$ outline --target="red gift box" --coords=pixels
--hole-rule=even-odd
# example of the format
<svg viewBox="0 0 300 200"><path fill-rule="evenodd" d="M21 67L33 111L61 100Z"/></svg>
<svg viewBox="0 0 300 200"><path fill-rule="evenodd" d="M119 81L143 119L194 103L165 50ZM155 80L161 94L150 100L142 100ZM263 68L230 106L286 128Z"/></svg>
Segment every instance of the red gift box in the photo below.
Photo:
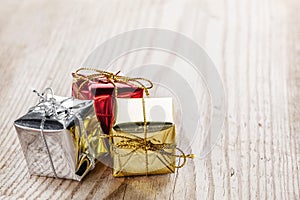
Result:
<svg viewBox="0 0 300 200"><path fill-rule="evenodd" d="M97 72L97 74L89 75L78 74L77 72L81 70L81 68L74 73L72 73L74 80L72 86L72 96L79 99L84 100L94 100L94 106L97 117L103 131L103 133L108 134L113 125L114 120L115 98L116 93L118 98L143 98L144 89L148 89L152 87L152 83L146 79L151 85L151 86L147 88L140 84L139 80L145 80L140 78L131 78L119 76L108 72L104 72L97 70L91 70ZM132 80L144 87L140 87L136 85L131 83Z"/></svg>

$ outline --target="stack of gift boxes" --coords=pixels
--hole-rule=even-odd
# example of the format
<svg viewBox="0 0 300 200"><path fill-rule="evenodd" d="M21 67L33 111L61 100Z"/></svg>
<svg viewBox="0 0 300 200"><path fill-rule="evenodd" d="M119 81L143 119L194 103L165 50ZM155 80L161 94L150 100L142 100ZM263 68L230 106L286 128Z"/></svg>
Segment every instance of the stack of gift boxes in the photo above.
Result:
<svg viewBox="0 0 300 200"><path fill-rule="evenodd" d="M71 179L79 181L100 162L111 166L115 177L174 173L175 169L183 166L187 158L191 159L192 155L186 155L176 146L176 135L175 124L173 120L173 105L172 98L149 98L149 91L153 86L150 80L142 78L133 78L95 69L80 68L73 73L72 97L65 97L55 96L51 88L47 88L40 93L36 92L39 97L39 102L34 106L23 116L16 120L14 124L27 164L30 174L60 178ZM159 112L155 113L157 107L161 108L163 115Z"/></svg>

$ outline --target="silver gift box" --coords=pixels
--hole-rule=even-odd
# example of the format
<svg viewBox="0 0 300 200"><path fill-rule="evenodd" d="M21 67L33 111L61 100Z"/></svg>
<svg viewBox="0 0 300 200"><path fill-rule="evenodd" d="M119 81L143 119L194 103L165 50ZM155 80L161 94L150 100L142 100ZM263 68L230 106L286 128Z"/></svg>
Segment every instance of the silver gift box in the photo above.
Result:
<svg viewBox="0 0 300 200"><path fill-rule="evenodd" d="M96 158L107 151L101 139L98 136L103 133L94 111L93 101L87 100L79 100L55 96L50 97L45 98L36 106L30 109L28 113L15 121L14 125L18 135L30 174L44 176L68 179L73 179L79 181L91 170L94 168Z"/></svg>

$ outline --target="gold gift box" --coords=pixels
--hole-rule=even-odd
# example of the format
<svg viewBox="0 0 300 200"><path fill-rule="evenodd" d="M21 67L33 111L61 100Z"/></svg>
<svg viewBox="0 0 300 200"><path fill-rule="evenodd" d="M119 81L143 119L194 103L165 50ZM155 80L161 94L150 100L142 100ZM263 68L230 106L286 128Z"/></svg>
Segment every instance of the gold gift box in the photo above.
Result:
<svg viewBox="0 0 300 200"><path fill-rule="evenodd" d="M140 123L130 123L120 124L113 127L111 134L113 137L113 143L112 148L114 165L113 170L113 176L116 177L140 175L163 174L174 173L175 167L175 157L173 156L175 153L175 141L176 133L174 124L161 122L148 122L147 127L147 137L145 141L142 134L144 134L143 130L144 126L142 122ZM170 148L162 148L162 146L168 144L169 144Z"/></svg>
<svg viewBox="0 0 300 200"><path fill-rule="evenodd" d="M176 136L175 125L173 122L173 104L171 98L145 98L145 117L151 121L147 120L146 124L140 119L143 119L142 99L117 99L118 112L116 116L116 122L110 133L111 141L111 150L113 158L113 176L116 177L143 175L148 175L174 173L175 167L176 157L174 156L176 152ZM160 110L160 113L155 113L154 110ZM156 109L159 105L161 109ZM130 122L130 120L136 121L138 122ZM144 128L146 128L146 136L145 133ZM164 115L161 114L163 110ZM150 116L151 109L152 111Z"/></svg>

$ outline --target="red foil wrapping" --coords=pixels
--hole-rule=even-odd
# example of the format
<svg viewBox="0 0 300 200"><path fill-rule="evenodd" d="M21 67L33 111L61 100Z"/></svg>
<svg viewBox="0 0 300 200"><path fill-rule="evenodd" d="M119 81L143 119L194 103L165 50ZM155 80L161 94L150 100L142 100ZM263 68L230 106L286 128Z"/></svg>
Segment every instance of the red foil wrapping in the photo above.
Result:
<svg viewBox="0 0 300 200"><path fill-rule="evenodd" d="M108 134L113 125L114 121L115 98L115 94L114 90L116 85L117 89L117 98L143 98L143 89L130 84L122 83L116 83L115 82L115 86L105 79L90 81L85 82L78 91L80 85L85 81L80 79L76 79L73 73L74 80L72 86L72 96L79 99L84 100L94 100L94 106L97 117L103 131L103 133Z"/></svg>

